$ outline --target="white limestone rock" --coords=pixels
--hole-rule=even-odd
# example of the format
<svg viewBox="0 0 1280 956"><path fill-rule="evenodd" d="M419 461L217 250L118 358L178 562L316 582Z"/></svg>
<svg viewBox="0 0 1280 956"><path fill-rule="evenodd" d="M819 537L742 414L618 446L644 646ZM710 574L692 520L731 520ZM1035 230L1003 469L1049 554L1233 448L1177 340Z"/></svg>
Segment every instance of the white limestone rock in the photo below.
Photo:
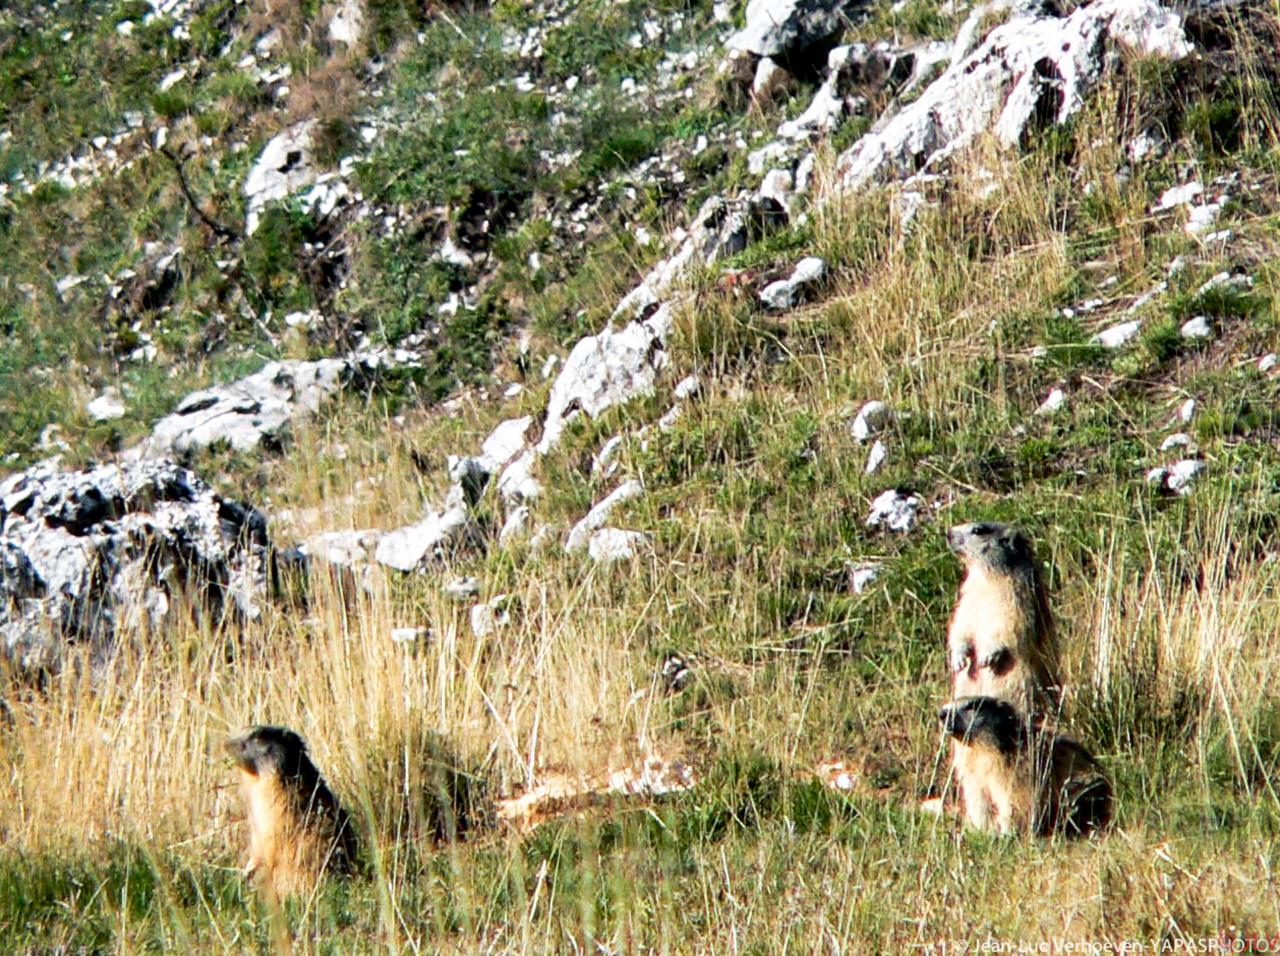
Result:
<svg viewBox="0 0 1280 956"><path fill-rule="evenodd" d="M621 561L631 560L641 555L652 551L653 541L651 536L641 532L611 528L601 528L592 534L588 543L588 554L591 560L600 564L608 564Z"/></svg>
<svg viewBox="0 0 1280 956"><path fill-rule="evenodd" d="M619 504L642 497L644 491L643 484L638 480L632 479L623 483L591 509L571 530L565 542L564 549L567 554L579 553L586 548L593 533L605 525Z"/></svg>

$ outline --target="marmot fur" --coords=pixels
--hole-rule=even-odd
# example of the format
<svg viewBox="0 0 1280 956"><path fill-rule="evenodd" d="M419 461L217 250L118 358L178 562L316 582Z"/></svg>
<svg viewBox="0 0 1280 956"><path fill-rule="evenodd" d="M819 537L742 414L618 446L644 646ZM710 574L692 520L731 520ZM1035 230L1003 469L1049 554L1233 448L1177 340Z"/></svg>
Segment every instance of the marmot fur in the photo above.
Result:
<svg viewBox="0 0 1280 956"><path fill-rule="evenodd" d="M952 675L952 697L991 696L1008 700L1023 714L1042 709L1055 714L1059 701L1058 652L1055 625L1031 544L1025 533L1009 526L987 522L958 525L946 533L950 547L963 563L966 571L951 619L947 642L948 665Z"/></svg>
<svg viewBox="0 0 1280 956"><path fill-rule="evenodd" d="M950 703L938 713L945 732L954 738L954 767L969 825L978 829L1020 834L1081 836L1104 829L1111 822L1111 786L1094 759L1081 744L1021 715L1009 702L991 697L970 697Z"/></svg>
<svg viewBox="0 0 1280 956"><path fill-rule="evenodd" d="M225 747L239 768L250 834L246 872L268 896L275 898L311 891L324 872L347 873L354 869L358 848L355 832L349 818L309 758L304 740L297 734L283 727L259 726L241 736L228 740Z"/></svg>

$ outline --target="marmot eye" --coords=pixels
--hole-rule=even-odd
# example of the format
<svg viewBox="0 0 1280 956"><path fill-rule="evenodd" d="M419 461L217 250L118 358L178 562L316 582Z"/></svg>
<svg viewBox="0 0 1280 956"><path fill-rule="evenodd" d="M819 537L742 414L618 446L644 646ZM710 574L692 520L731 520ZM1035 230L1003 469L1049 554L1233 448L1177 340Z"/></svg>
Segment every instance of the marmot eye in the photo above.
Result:
<svg viewBox="0 0 1280 956"><path fill-rule="evenodd" d="M979 536L985 536L991 534L993 530L992 525L980 523L974 525L972 529L972 534Z"/></svg>

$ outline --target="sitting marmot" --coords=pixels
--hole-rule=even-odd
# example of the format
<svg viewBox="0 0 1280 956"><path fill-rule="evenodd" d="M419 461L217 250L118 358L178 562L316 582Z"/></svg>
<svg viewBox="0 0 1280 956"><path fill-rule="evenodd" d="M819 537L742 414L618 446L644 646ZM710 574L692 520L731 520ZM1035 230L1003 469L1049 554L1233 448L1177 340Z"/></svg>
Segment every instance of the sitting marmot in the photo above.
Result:
<svg viewBox="0 0 1280 956"><path fill-rule="evenodd" d="M946 534L951 548L967 569L952 616L947 642L953 697L989 696L1007 699L1023 714L1038 710L1055 713L1059 703L1058 654L1055 626L1030 541L1022 532L1009 526L987 523L957 525Z"/></svg>
<svg viewBox="0 0 1280 956"><path fill-rule="evenodd" d="M954 770L961 790L966 818L972 827L1004 833L1074 836L1085 835L1107 828L1111 819L1111 786L1092 756L1080 744L1020 715L1007 701L989 697L970 697L950 703L938 713L944 730L954 738Z"/></svg>
<svg viewBox="0 0 1280 956"><path fill-rule="evenodd" d="M269 897L276 898L310 891L324 872L347 873L354 868L358 849L355 832L349 818L308 756L304 740L290 729L260 725L246 734L227 740L226 749L240 769L242 790L250 831L249 854L246 871Z"/></svg>

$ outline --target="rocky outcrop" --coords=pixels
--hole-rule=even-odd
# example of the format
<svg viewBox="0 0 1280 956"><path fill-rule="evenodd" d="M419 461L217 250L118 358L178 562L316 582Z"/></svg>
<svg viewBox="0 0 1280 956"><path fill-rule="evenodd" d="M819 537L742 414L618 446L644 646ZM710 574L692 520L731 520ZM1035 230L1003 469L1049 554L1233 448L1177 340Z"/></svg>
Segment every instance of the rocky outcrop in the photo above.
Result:
<svg viewBox="0 0 1280 956"><path fill-rule="evenodd" d="M990 33L970 54L962 34L951 66L917 98L859 140L838 159L838 172L846 188L857 188L872 182L905 177L933 168L984 133L991 132L1006 146L1018 145L1044 123L1063 123L1081 110L1086 95L1115 63L1121 50L1178 60L1191 52L1178 14L1152 0L1097 0L1062 18L1037 12L1020 12ZM997 7L990 5L978 8L970 18L974 28Z"/></svg>
<svg viewBox="0 0 1280 956"><path fill-rule="evenodd" d="M191 613L213 625L229 619L252 619L258 615L271 561L265 518L254 509L219 495L193 473L170 461L147 461L124 466L106 466L63 473L51 465L40 465L0 481L0 647L21 667L56 665L65 642L86 642L105 655L122 629L138 634L164 626L174 614Z"/></svg>
<svg viewBox="0 0 1280 956"><path fill-rule="evenodd" d="M745 26L727 40L727 48L762 57L793 57L838 32L847 20L852 8L860 5L842 0L751 0L747 5Z"/></svg>
<svg viewBox="0 0 1280 956"><path fill-rule="evenodd" d="M261 370L234 382L189 393L171 413L157 421L150 436L126 454L131 459L181 457L221 442L242 453L277 442L288 423L317 413L324 402L348 384L366 380L382 368L416 363L414 354L398 350L394 353L372 352L354 353L345 357L310 361L290 360L269 362Z"/></svg>

